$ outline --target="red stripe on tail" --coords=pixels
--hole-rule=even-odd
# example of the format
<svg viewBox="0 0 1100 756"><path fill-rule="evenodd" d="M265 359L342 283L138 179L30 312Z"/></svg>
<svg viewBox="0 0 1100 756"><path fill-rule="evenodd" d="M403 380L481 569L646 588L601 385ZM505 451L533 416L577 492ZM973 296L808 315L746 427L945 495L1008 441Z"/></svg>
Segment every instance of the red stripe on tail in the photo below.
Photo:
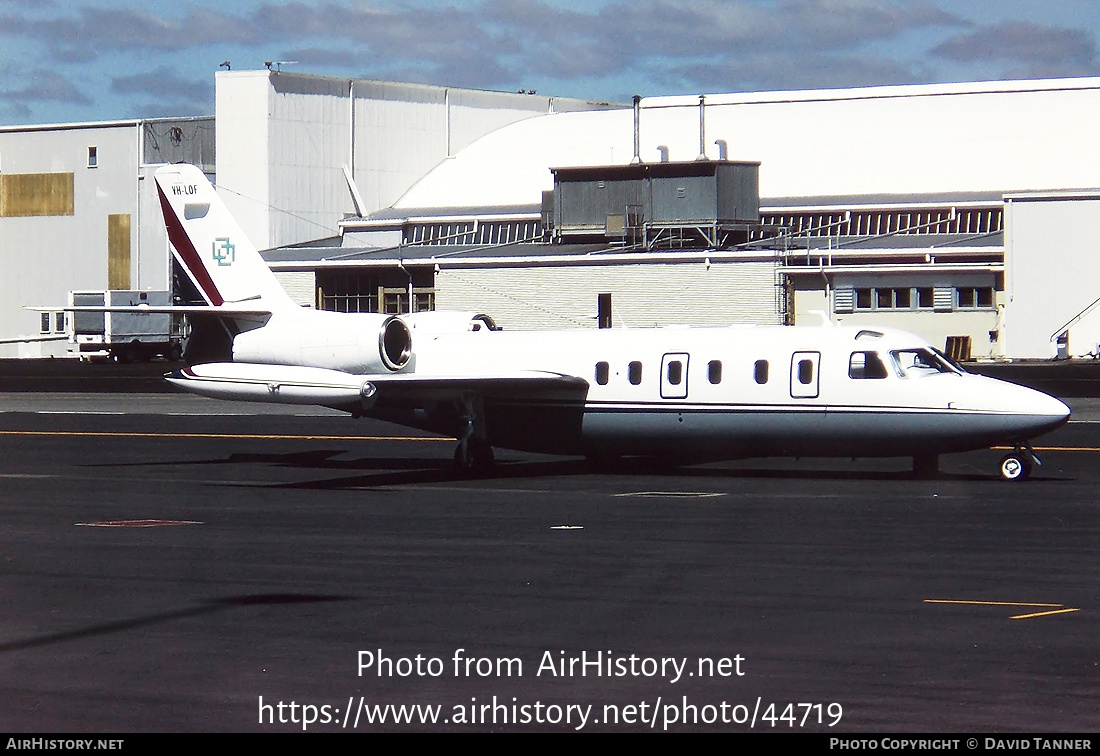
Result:
<svg viewBox="0 0 1100 756"><path fill-rule="evenodd" d="M224 303L224 299L220 293L186 232L159 184L157 188L168 235L170 241L197 284L201 289L211 305L220 306Z"/></svg>

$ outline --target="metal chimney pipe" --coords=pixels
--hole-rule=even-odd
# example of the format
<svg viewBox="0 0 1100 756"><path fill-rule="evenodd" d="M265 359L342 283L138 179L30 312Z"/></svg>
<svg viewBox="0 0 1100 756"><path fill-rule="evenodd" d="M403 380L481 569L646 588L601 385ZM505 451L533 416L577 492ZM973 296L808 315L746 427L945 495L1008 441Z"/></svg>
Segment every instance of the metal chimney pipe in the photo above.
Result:
<svg viewBox="0 0 1100 756"><path fill-rule="evenodd" d="M728 160L728 144L726 140L722 139L719 139L714 142L719 148L719 160L724 161Z"/></svg>
<svg viewBox="0 0 1100 756"><path fill-rule="evenodd" d="M700 152L696 160L699 161L704 161L708 160L705 150L705 95L699 95L699 140Z"/></svg>
<svg viewBox="0 0 1100 756"><path fill-rule="evenodd" d="M633 97L634 119L634 155L630 164L641 164L642 160L640 156L640 106L641 96L636 94Z"/></svg>

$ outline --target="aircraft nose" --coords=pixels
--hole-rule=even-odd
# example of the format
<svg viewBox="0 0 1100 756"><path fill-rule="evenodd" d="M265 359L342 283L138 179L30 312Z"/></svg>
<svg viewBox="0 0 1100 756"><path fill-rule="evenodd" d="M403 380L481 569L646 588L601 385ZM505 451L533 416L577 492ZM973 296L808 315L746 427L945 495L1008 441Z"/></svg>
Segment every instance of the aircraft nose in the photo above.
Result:
<svg viewBox="0 0 1100 756"><path fill-rule="evenodd" d="M1054 397L1040 391L1021 387L1023 395L1019 398L1019 413L1035 417L1039 425L1038 432L1045 432L1055 429L1069 420L1071 410L1065 403Z"/></svg>

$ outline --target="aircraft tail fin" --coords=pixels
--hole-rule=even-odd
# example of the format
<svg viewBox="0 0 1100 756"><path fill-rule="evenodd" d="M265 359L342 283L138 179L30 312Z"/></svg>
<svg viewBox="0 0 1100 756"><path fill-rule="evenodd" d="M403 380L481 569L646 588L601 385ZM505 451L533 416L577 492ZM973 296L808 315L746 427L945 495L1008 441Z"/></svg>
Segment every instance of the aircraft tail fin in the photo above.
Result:
<svg viewBox="0 0 1100 756"><path fill-rule="evenodd" d="M289 297L200 169L194 166L181 164L162 167L154 173L169 238L176 256L207 303L216 307L248 304L274 312L299 308Z"/></svg>

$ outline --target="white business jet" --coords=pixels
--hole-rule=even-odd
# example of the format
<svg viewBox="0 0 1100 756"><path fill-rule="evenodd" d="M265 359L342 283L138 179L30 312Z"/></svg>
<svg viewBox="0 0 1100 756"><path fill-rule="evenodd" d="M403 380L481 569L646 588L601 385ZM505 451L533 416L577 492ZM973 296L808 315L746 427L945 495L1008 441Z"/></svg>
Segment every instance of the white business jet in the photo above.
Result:
<svg viewBox="0 0 1100 756"><path fill-rule="evenodd" d="M1063 425L1070 414L1065 404L1041 392L966 372L919 338L897 330L841 327L763 327L623 329L522 332L501 332L484 314L436 312L397 316L338 313L301 308L291 301L204 176L192 165L159 168L155 177L173 251L209 306L182 308L191 313L216 314L230 324L233 361L194 365L171 374L167 380L192 393L224 399L321 405L458 438L455 460L463 470L480 474L492 467L494 447L605 459L640 455L687 463L755 456L912 457L916 474L935 474L939 454L1005 445L1015 447L999 466L1003 478L1022 481L1039 463L1028 440Z"/></svg>

